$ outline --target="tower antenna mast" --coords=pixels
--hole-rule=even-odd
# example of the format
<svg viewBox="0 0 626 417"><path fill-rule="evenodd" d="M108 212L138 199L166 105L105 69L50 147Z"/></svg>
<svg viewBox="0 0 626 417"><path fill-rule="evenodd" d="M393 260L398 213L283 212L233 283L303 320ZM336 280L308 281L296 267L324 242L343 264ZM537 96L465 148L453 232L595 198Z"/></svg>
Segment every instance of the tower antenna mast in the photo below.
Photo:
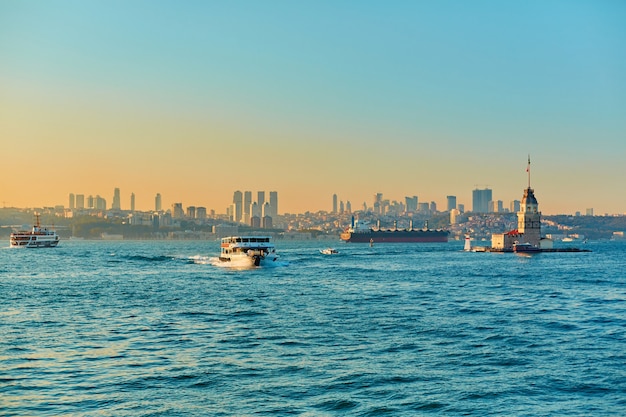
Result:
<svg viewBox="0 0 626 417"><path fill-rule="evenodd" d="M528 174L528 186L529 190L531 188L530 171L530 163L531 165L530 159L530 155L528 155L528 163L526 171Z"/></svg>

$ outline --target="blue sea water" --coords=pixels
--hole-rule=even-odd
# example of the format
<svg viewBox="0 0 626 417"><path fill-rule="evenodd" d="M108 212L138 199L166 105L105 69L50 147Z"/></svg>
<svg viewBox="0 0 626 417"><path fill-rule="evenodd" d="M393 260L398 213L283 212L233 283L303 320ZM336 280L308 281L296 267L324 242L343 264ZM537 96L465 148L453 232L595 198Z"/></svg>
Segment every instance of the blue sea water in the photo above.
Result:
<svg viewBox="0 0 626 417"><path fill-rule="evenodd" d="M234 270L215 265L218 242L116 242L64 241L55 250L0 249L0 416L240 416L263 415L344 416L495 415L504 416L626 416L626 242L588 242L589 253L546 253L529 256L462 252L463 243L362 245L336 243L339 255L325 256L318 252L329 243L275 241L282 260L276 267Z"/></svg>

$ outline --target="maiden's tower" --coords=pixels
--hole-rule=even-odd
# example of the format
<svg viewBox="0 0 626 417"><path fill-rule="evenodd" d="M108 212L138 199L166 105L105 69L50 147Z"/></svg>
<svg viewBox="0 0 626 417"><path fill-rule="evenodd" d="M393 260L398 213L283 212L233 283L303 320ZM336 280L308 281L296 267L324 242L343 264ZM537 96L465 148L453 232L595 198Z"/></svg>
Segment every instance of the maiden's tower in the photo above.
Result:
<svg viewBox="0 0 626 417"><path fill-rule="evenodd" d="M538 203L530 182L530 158L529 156L527 169L528 177L528 187L524 190L524 194L520 204L520 210L517 214L517 229L505 233L492 235L492 249L502 251L512 251L515 244L528 244L533 248L540 249L542 241L541 236L541 214L538 208Z"/></svg>

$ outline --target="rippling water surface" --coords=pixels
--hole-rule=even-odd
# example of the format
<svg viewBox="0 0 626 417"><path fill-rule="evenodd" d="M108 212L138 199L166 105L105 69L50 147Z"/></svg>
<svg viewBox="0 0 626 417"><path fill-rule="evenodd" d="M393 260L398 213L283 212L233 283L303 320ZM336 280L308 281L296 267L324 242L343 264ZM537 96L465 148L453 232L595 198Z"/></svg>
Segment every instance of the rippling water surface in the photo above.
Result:
<svg viewBox="0 0 626 417"><path fill-rule="evenodd" d="M523 257L512 254L464 253L462 243L365 245L337 243L339 255L327 256L318 253L328 243L276 241L282 261L276 267L236 271L214 265L213 258L220 251L218 242L64 242L56 249L28 250L0 249L0 416L104 416L387 415L524 415L541 416L626 415L626 243L587 243L591 253L550 253Z"/></svg>

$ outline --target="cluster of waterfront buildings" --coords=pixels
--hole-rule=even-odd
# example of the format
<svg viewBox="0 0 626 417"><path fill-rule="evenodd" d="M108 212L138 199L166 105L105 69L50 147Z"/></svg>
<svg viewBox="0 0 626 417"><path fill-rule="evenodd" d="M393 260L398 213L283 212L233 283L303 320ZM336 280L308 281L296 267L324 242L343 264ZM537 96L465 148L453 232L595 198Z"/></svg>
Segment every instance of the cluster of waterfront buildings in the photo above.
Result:
<svg viewBox="0 0 626 417"><path fill-rule="evenodd" d="M139 225L159 224L167 226L177 219L197 220L202 221L209 219L216 219L244 224L254 228L273 228L273 219L278 217L278 193L270 190L268 200L266 200L266 191L257 191L255 200L253 200L251 191L234 191L232 204L227 207L225 215L217 215L214 210L207 211L207 207L197 206L188 206L184 208L182 203L178 202L171 204L170 210L164 210L161 193L156 193L154 210L150 212L136 212L135 207L135 193L130 194L130 210L122 210L120 189L115 187L112 204L109 209L106 199L98 195L89 195L69 193L69 209L65 210L63 206L56 207L57 211L63 211L65 217L72 217L76 214L86 214L99 216L118 215L123 214L128 216L130 224Z"/></svg>

